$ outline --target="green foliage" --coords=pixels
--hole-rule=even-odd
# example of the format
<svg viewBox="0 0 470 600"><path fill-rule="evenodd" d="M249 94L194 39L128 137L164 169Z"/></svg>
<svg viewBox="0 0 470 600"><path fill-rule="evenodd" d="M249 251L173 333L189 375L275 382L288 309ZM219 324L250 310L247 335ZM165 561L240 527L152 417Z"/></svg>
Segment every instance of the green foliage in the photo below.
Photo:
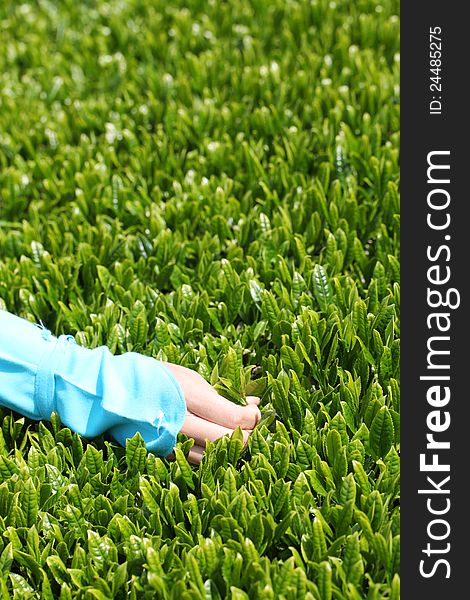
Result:
<svg viewBox="0 0 470 600"><path fill-rule="evenodd" d="M240 431L209 445L199 468L188 465L187 456L192 442L180 434L173 462L148 453L139 433L122 449L107 434L88 443L62 425L56 414L50 423L37 423L0 408L0 594L2 598L161 599L347 600L399 597L399 336L399 5L393 0L328 1L152 2L145 0L7 2L1 3L2 47L0 62L0 306L34 322L43 321L55 334L72 333L79 344L92 347L106 343L114 354L135 351L194 368L231 401L242 403L248 394L261 395L263 409L276 409L276 423L256 428L245 450Z"/></svg>

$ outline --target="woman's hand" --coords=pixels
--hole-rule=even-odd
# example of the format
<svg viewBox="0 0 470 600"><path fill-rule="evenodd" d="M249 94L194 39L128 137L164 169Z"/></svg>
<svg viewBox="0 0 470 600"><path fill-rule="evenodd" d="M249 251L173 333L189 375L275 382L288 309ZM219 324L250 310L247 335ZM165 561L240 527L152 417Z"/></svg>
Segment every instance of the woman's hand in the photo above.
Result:
<svg viewBox="0 0 470 600"><path fill-rule="evenodd" d="M196 371L170 362L160 361L172 372L179 384L185 396L187 408L187 414L181 432L189 437L194 438L196 444L189 450L188 460L196 465L201 461L207 439L213 441L227 434L231 434L239 425L243 431L244 439L246 443L251 432L261 416L258 406L260 399L255 396L247 396L247 406L237 405L218 394L214 388Z"/></svg>

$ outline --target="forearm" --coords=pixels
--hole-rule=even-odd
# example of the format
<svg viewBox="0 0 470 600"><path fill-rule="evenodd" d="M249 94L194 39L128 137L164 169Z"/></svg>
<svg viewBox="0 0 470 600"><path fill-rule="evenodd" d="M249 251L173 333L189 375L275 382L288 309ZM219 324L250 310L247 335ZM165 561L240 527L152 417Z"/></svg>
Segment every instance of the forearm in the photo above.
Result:
<svg viewBox="0 0 470 600"><path fill-rule="evenodd" d="M56 410L64 424L86 437L93 437L107 431L122 444L137 431L141 433L150 451L163 455L170 452L183 423L186 410L184 395L174 376L159 360L132 352L114 356L105 345L91 350L77 345L72 336L62 335L57 338L49 331L5 311L0 311L0 403L32 419L49 419L52 411Z"/></svg>

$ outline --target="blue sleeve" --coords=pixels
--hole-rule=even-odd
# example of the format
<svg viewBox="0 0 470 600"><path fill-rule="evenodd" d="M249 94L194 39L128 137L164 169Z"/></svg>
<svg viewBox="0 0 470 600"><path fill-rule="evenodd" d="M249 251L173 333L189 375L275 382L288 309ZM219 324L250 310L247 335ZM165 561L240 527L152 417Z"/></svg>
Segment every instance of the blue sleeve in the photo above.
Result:
<svg viewBox="0 0 470 600"><path fill-rule="evenodd" d="M182 391L173 374L161 361L135 352L114 356L106 345L91 349L79 346L71 335L53 336L49 330L0 309L0 404L35 420L44 419L49 420L53 410L58 413L63 424L89 439L107 431L122 445L139 430L149 451L162 456L170 455L176 443L176 437L183 424L186 412L186 402Z"/></svg>

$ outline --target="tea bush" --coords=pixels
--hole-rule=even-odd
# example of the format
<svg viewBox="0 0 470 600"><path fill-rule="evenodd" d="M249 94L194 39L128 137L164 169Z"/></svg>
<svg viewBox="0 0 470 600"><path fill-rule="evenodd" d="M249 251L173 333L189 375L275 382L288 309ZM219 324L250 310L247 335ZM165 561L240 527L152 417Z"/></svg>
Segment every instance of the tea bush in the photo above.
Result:
<svg viewBox="0 0 470 600"><path fill-rule="evenodd" d="M62 426L56 414L51 422L34 422L2 408L0 418L0 585L2 598L118 599L345 600L399 599L399 305L399 3L394 0L261 0L219 1L82 0L5 0L0 7L0 306L34 322L43 321L54 334L72 333L79 344L91 347L107 344L114 353L137 351L194 368L235 403L251 392L277 411L276 424L256 430L244 454L239 433L209 445L199 469L185 460L192 441L180 434L174 462L147 453L139 433L122 449L107 435L88 441Z"/></svg>

